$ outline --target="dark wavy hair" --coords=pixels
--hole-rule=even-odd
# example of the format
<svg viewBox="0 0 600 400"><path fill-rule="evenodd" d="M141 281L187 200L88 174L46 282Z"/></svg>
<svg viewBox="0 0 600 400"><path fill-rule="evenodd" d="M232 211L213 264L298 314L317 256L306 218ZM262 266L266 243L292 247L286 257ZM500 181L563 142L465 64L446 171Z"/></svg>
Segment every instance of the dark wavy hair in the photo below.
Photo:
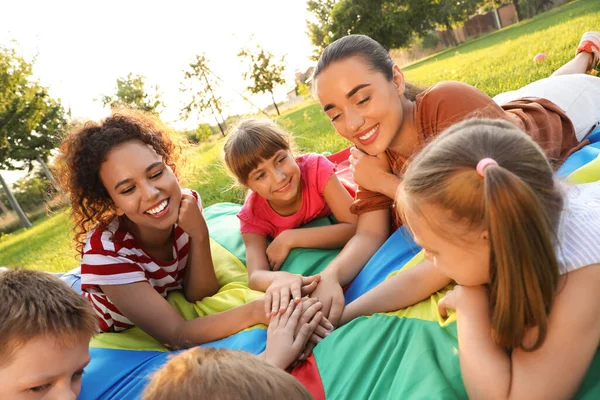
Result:
<svg viewBox="0 0 600 400"><path fill-rule="evenodd" d="M96 226L106 226L114 216L114 203L99 176L100 167L112 149L126 142L137 140L150 145L177 176L177 164L182 154L183 147L185 143L174 135L171 129L166 126L154 115L131 109L118 109L101 122L89 121L73 127L60 144L58 155L54 165L54 171L62 189L69 197L72 209L71 216L75 223L74 234L77 251L82 251L86 233Z"/></svg>

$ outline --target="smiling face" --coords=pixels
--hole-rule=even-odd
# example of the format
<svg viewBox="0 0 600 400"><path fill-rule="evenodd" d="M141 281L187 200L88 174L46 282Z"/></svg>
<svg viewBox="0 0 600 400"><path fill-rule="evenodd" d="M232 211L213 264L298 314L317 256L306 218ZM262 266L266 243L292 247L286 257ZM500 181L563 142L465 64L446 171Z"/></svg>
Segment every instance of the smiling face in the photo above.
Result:
<svg viewBox="0 0 600 400"><path fill-rule="evenodd" d="M398 67L394 67L392 80L387 80L383 73L373 70L361 57L352 57L347 59L334 62L326 67L317 77L315 81L319 102L330 119L334 127L339 134L349 140L362 150L371 155L377 155L382 153L389 147L399 134L403 119L403 95L405 87L403 75Z"/></svg>
<svg viewBox="0 0 600 400"><path fill-rule="evenodd" d="M415 212L408 207L404 212L404 216L416 243L423 247L425 258L432 262L441 272L461 285L468 286L490 284L490 249L487 231L471 230L459 223L453 222L448 218L448 212L443 210L438 207L422 203L419 207L419 213Z"/></svg>
<svg viewBox="0 0 600 400"><path fill-rule="evenodd" d="M126 215L141 230L155 229L162 230L171 229L178 219L179 206L181 201L181 190L177 178L161 157L148 145L140 141L134 140L122 144L111 150L107 155L106 160L100 167L100 177L104 186L115 204L115 210L118 216Z"/></svg>
<svg viewBox="0 0 600 400"><path fill-rule="evenodd" d="M76 399L81 389L81 383L84 367L90 362L89 349L89 335L82 335L79 341L66 345L59 342L53 337L47 336L39 336L27 342L13 354L8 364L0 368L0 398L18 400L61 400Z"/></svg>
<svg viewBox="0 0 600 400"><path fill-rule="evenodd" d="M271 158L261 161L255 169L251 171L248 177L246 185L247 187L271 203L274 208L280 207L283 208L294 204L301 196L301 176L300 169L291 152L288 150L281 149L274 154Z"/></svg>

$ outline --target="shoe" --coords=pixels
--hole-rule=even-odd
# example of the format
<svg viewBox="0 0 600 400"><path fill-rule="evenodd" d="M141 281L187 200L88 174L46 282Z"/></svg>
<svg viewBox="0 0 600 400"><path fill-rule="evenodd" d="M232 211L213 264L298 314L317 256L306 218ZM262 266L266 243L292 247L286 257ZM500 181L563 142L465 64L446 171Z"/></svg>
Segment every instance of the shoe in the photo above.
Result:
<svg viewBox="0 0 600 400"><path fill-rule="evenodd" d="M600 59L600 32L596 31L591 31L583 34L582 38L577 49L576 54L583 52L587 52L593 54L593 59L590 68L594 68L598 63Z"/></svg>

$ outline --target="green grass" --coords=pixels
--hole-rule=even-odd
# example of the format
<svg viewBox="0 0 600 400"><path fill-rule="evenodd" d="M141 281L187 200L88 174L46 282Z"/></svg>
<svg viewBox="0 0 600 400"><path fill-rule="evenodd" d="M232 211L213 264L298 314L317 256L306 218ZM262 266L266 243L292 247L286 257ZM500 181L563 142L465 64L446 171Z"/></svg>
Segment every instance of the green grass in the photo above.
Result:
<svg viewBox="0 0 600 400"><path fill-rule="evenodd" d="M403 68L409 81L427 85L443 80L459 80L472 84L492 96L505 91L516 89L530 82L545 77L572 57L576 46L583 32L600 29L600 0L579 0L542 14L534 18L442 52ZM65 212L37 221L29 231L22 230L0 237L0 266L31 268L55 272L68 270L78 265L71 239L71 225ZM184 184L200 192L206 206L219 202L241 202L245 191L234 184L221 164L221 155L224 138L212 143L200 145L192 149L184 166L186 170ZM278 119L279 124L294 133L300 153L309 152L337 151L349 145L347 141L336 134L326 116L322 113L318 104L314 103L291 111ZM536 66L532 60L534 55L542 52L548 55L546 63Z"/></svg>
<svg viewBox="0 0 600 400"><path fill-rule="evenodd" d="M457 47L441 52L403 68L408 81L423 85L429 85L442 80L457 80L466 82L482 90L491 96L510 90L514 90L534 81L548 76L559 67L571 59L583 32L600 29L600 0L581 0L572 2L539 15L534 18L468 42ZM533 57L539 53L545 53L547 57L546 62L540 65L533 64Z"/></svg>

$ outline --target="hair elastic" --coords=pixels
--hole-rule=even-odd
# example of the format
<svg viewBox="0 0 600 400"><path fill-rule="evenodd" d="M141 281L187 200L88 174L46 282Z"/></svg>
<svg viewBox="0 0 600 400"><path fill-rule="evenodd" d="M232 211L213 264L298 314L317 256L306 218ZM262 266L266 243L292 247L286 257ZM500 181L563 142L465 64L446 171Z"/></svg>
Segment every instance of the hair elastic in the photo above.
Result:
<svg viewBox="0 0 600 400"><path fill-rule="evenodd" d="M476 167L476 169L477 173L483 177L485 168L490 165L498 165L498 164L494 159L490 158L482 158L478 163Z"/></svg>

